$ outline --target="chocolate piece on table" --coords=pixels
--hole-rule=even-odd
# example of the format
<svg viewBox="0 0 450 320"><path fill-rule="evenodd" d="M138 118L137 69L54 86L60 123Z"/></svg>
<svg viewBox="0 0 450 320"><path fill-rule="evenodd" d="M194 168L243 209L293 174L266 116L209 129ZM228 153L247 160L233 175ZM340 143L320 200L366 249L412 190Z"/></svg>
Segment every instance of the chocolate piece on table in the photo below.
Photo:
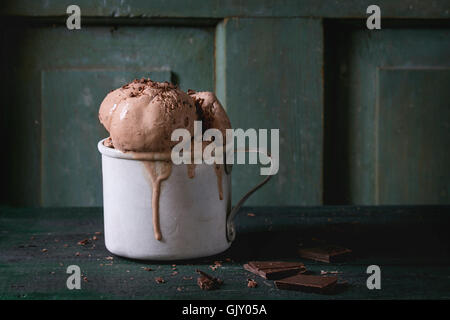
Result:
<svg viewBox="0 0 450 320"><path fill-rule="evenodd" d="M299 251L300 257L314 260L328 263L332 262L336 262L343 261L352 251L349 249L341 247L334 245L325 245L327 246L322 246L307 248L301 248Z"/></svg>
<svg viewBox="0 0 450 320"><path fill-rule="evenodd" d="M298 274L293 276L279 280L275 281L275 284L278 289L303 291L308 292L324 293L332 289L337 282L338 277L334 276L324 276L310 275Z"/></svg>
<svg viewBox="0 0 450 320"><path fill-rule="evenodd" d="M247 264L244 264L244 269L251 272L256 274L266 279L271 280L278 279L299 273L302 273L306 271L306 269L303 263L297 262L270 261L251 261Z"/></svg>
<svg viewBox="0 0 450 320"><path fill-rule="evenodd" d="M217 278L211 276L207 274L200 270L196 270L196 272L200 274L200 276L197 280L197 283L202 290L213 290L217 289L222 285L223 281Z"/></svg>

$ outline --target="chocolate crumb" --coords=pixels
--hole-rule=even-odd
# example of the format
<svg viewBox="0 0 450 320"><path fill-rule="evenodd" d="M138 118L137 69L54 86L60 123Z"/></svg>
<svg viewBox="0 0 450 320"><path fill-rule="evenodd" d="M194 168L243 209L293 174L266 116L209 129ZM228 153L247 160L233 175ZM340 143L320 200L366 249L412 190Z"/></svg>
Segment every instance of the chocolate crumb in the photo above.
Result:
<svg viewBox="0 0 450 320"><path fill-rule="evenodd" d="M214 271L219 267L223 266L222 265L222 262L220 261L214 261L214 265L209 266L210 269Z"/></svg>
<svg viewBox="0 0 450 320"><path fill-rule="evenodd" d="M80 241L76 244L81 245L85 245L89 243L89 239L85 239Z"/></svg>
<svg viewBox="0 0 450 320"><path fill-rule="evenodd" d="M162 284L160 283L165 283L165 280L161 277L156 277L155 280L156 282Z"/></svg>
<svg viewBox="0 0 450 320"><path fill-rule="evenodd" d="M247 279L247 286L250 288L256 288L258 286L257 282L252 279Z"/></svg>

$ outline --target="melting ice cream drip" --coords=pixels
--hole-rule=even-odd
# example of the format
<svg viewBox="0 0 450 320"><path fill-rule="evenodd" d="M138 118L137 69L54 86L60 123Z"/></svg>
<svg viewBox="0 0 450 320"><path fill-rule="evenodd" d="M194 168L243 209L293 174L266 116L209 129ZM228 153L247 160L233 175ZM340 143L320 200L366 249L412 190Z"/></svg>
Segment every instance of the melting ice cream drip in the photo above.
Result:
<svg viewBox="0 0 450 320"><path fill-rule="evenodd" d="M161 185L162 181L168 179L171 173L172 163L168 161L143 161L144 165L146 169L149 174L152 185L152 203L153 223L153 227L155 239L159 241L162 240L162 235L160 227L159 206L159 200L161 192Z"/></svg>
<svg viewBox="0 0 450 320"><path fill-rule="evenodd" d="M193 164L187 164L187 170L188 176L191 180L192 179L195 177L195 169L196 165L192 163Z"/></svg>
<svg viewBox="0 0 450 320"><path fill-rule="evenodd" d="M217 178L217 182L219 195L219 199L222 200L223 200L223 195L222 178L222 165L218 164L213 164L214 168Z"/></svg>
<svg viewBox="0 0 450 320"><path fill-rule="evenodd" d="M160 225L159 202L161 191L161 185L162 181L166 180L170 177L172 169L172 163L169 161L142 161L149 175L150 180L152 184L152 202L153 224L154 233L155 239L159 241L162 240L162 235ZM216 163L213 167L215 171L217 178L217 182L219 195L219 199L223 201L222 173L222 166ZM188 173L188 177L192 179L195 175L195 164L187 164Z"/></svg>

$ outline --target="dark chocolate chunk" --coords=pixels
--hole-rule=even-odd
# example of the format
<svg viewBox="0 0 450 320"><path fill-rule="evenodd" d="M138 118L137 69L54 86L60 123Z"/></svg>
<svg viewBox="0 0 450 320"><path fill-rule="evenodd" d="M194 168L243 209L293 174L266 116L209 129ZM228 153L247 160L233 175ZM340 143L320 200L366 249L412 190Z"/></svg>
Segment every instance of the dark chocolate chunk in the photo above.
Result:
<svg viewBox="0 0 450 320"><path fill-rule="evenodd" d="M278 289L303 291L307 292L324 293L330 291L335 285L337 283L338 277L334 276L323 276L311 275L297 274L297 275L275 281L275 284Z"/></svg>
<svg viewBox="0 0 450 320"><path fill-rule="evenodd" d="M306 269L303 263L297 262L268 261L252 261L247 264L243 265L245 269L262 277L269 280L280 279L292 275L299 273L305 273Z"/></svg>
<svg viewBox="0 0 450 320"><path fill-rule="evenodd" d="M334 245L327 245L323 246L308 248L301 248L299 251L300 257L314 260L328 263L333 262L337 262L345 260L352 251L349 249L341 247Z"/></svg>
<svg viewBox="0 0 450 320"><path fill-rule="evenodd" d="M197 283L202 290L213 290L217 289L222 285L223 281L219 279L209 275L202 271L198 270L195 271L200 274L200 276L197 280Z"/></svg>

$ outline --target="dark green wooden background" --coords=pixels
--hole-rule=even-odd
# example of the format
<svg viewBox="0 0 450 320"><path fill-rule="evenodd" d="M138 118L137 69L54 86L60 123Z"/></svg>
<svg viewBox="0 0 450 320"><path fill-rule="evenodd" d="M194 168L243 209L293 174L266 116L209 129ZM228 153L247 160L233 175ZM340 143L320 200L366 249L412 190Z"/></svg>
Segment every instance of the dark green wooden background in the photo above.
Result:
<svg viewBox="0 0 450 320"><path fill-rule="evenodd" d="M136 77L147 77L179 83L182 89L215 90L226 108L235 128L280 128L280 172L268 185L248 201L250 205L261 206L344 204L450 204L449 144L450 140L450 34L449 29L450 5L449 1L376 1L382 11L382 30L370 31L365 28L366 9L370 1L237 1L77 1L82 13L82 29L71 31L65 28L66 8L72 1L22 1L4 1L2 9L1 48L2 95L1 126L3 203L24 206L98 206L102 205L100 156L96 148L97 141L107 135L97 120L98 106L107 92ZM261 178L255 166L236 167L233 174L233 195L234 201Z"/></svg>

